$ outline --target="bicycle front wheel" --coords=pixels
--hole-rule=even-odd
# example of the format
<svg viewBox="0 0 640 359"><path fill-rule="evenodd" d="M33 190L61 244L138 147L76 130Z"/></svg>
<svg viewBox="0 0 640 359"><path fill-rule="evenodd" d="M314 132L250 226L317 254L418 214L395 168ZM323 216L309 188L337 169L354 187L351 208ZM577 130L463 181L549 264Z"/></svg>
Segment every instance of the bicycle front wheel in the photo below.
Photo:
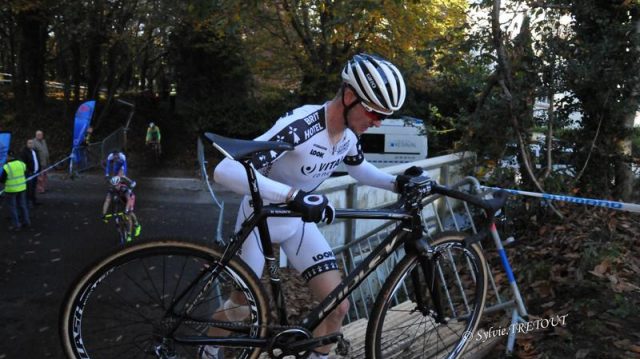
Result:
<svg viewBox="0 0 640 359"><path fill-rule="evenodd" d="M186 242L172 241L156 241L133 245L108 256L82 274L66 296L60 314L60 331L63 348L67 356L73 358L195 358L198 350L198 339L205 343L213 327L224 326L222 337L234 335L234 340L265 338L269 307L265 293L253 271L242 262L234 259L214 279L208 274L219 261L222 255L217 250ZM246 315L234 322L224 322L229 316L219 314L230 308L225 303L233 292L237 301L247 304ZM226 358L257 358L261 348L244 347L240 348L221 348Z"/></svg>
<svg viewBox="0 0 640 359"><path fill-rule="evenodd" d="M414 255L409 254L398 264L385 282L375 302L367 328L366 345L367 358L381 359L398 358L459 358L463 353L477 327L485 305L487 281L487 270L486 261L478 244L466 247L464 241L466 234L458 232L445 232L435 237L431 243L435 252L431 260ZM427 290L428 278L434 278L434 290ZM433 277L425 273L423 262L432 269Z"/></svg>
<svg viewBox="0 0 640 359"><path fill-rule="evenodd" d="M129 225L129 219L127 215L123 215L115 214L115 218L116 228L118 233L118 237L121 245L125 245L127 242L127 238L131 237L130 236Z"/></svg>

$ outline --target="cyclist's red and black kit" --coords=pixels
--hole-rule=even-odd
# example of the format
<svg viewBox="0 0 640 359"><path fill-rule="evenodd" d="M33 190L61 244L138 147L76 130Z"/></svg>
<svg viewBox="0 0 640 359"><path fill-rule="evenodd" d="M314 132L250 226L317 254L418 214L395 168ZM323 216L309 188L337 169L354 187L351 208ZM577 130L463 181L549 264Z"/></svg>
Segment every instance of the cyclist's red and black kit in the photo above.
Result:
<svg viewBox="0 0 640 359"><path fill-rule="evenodd" d="M134 210L135 202L135 195L132 189L135 183L135 182L128 178L124 176L120 176L120 181L117 185L109 187L108 193L118 195L122 202L126 204L125 207L125 212L129 213Z"/></svg>
<svg viewBox="0 0 640 359"><path fill-rule="evenodd" d="M290 143L295 147L292 151L269 151L255 154L252 161L256 174L261 195L265 203L283 203L292 188L310 192L314 190L335 171L340 163L344 162L350 175L363 184L390 190L394 189L395 176L382 172L365 160L356 136L351 130L345 130L342 136L336 143L332 143L327 130L324 105L306 105L291 111L279 119L271 129L255 139L262 141L278 141ZM298 218L269 218L268 223L272 241L280 244L294 268L299 271L306 280L326 271L338 269L334 254L326 240L314 223L306 223ZM215 169L214 177L215 181L238 193L249 195L249 188L245 171L241 164L225 158ZM242 247L241 257L260 277L264 267L264 258L257 231L255 229ZM253 210L249 203L249 197L245 196L240 208L236 224L236 231Z"/></svg>

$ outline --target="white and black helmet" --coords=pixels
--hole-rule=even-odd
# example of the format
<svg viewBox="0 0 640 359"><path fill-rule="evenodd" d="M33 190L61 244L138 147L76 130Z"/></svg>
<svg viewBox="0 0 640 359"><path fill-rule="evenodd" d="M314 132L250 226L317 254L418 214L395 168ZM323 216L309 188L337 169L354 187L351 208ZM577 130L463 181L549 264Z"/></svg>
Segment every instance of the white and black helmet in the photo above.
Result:
<svg viewBox="0 0 640 359"><path fill-rule="evenodd" d="M406 87L402 76L399 70L390 62L377 56L362 53L356 55L347 63L342 72L342 77L343 81L353 88L361 100L377 106L385 110L380 112L387 114L391 114L401 108L404 102L406 95Z"/></svg>
<svg viewBox="0 0 640 359"><path fill-rule="evenodd" d="M116 186L120 183L121 179L119 176L113 176L110 180L110 182L112 186Z"/></svg>

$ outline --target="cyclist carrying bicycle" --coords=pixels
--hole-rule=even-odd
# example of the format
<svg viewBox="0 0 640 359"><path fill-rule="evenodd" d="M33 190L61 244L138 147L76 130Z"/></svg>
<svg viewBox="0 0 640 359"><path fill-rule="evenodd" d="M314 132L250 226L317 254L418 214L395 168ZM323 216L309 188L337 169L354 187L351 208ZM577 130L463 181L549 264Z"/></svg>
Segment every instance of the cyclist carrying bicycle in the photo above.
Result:
<svg viewBox="0 0 640 359"><path fill-rule="evenodd" d="M105 176L108 180L113 176L127 176L127 160L126 156L122 151L118 150L114 150L107 156L105 170Z"/></svg>
<svg viewBox="0 0 640 359"><path fill-rule="evenodd" d="M102 214L102 219L106 222L106 217L111 201L112 196L117 196L125 205L125 214L127 215L129 227L129 234L126 240L128 242L132 242L131 233L134 233L135 238L139 236L141 232L141 226L138 221L137 217L134 212L135 198L136 198L133 189L137 183L125 176L113 176L110 180L110 187L108 191L103 205Z"/></svg>
<svg viewBox="0 0 640 359"><path fill-rule="evenodd" d="M146 133L145 145L153 145L157 146L158 155L159 154L161 154L161 133L159 128L154 122L150 122Z"/></svg>
<svg viewBox="0 0 640 359"><path fill-rule="evenodd" d="M277 153L273 151L255 154L252 163L257 171L259 189L265 203L287 203L290 208L302 214L302 218L268 218L268 224L272 240L280 244L290 262L308 283L314 297L321 301L342 281L335 257L329 245L315 224L325 219L329 224L333 218L333 208L324 194L311 194L323 181L331 176L340 163L345 162L350 175L366 185L397 192L411 178L405 175L395 176L379 170L364 158L359 142L359 136L371 127L379 127L384 119L400 109L406 96L405 83L399 70L387 60L368 54L358 54L348 61L342 72L343 84L333 99L321 105L305 105L287 113L279 119L273 127L255 140L288 142L294 146L294 150ZM246 172L240 163L225 158L214 170L214 181L238 193L245 194L239 212L236 224L236 230L252 213ZM240 256L260 278L265 264L259 239L254 231L244 243ZM338 332L349 307L348 301L343 301L313 333L316 337ZM204 345L200 350L200 358L218 358L219 348ZM309 358L327 358L330 349L329 345L315 349ZM238 307L244 303L235 303L233 297L226 302L224 307ZM216 335L216 329L210 329L209 334Z"/></svg>

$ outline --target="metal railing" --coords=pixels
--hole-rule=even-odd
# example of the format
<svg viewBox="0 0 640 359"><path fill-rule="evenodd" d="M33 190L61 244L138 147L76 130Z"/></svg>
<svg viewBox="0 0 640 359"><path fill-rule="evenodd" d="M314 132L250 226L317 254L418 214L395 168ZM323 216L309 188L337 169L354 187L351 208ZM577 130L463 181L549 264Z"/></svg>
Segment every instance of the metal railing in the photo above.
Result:
<svg viewBox="0 0 640 359"><path fill-rule="evenodd" d="M125 142L125 134L124 127L120 127L107 136L102 141L91 143L88 145L79 147L73 150L77 160L73 165L73 171L78 172L83 172L98 167L102 167L106 164L102 161L105 161L108 154L117 149L122 150Z"/></svg>
<svg viewBox="0 0 640 359"><path fill-rule="evenodd" d="M492 238L496 249L485 250L489 275L486 307L483 313L488 314L503 310L506 314L511 316L511 323L521 322L523 317L528 315L517 285L515 281L506 281L510 276L511 268L503 249L502 240L498 238ZM476 234L478 230L476 224L481 212L469 207L467 203L435 195L427 198L423 212L423 224L429 237L442 231L453 230ZM371 308L382 285L399 260L403 257L402 251L398 251L378 267L349 297L350 309L345 320L346 324L368 317ZM395 228L395 222L388 222L347 244L332 248L346 276ZM462 190L484 197L491 197L491 191L481 191L479 183L475 178L468 177L450 187ZM407 288L402 287L395 293L394 300L398 304L408 297ZM510 333L507 343L507 352L512 352L515 342L515 333ZM502 266L504 271L498 270ZM465 295L464 302L468 301Z"/></svg>
<svg viewBox="0 0 640 359"><path fill-rule="evenodd" d="M342 220L329 225L319 226L332 247L339 263L346 274L352 271L393 229L395 222L389 222L373 220L362 221ZM511 315L511 323L521 321L527 314L517 284L511 280L513 275L500 238L495 236L493 240L499 256L489 256L488 263L490 276L486 313L502 310ZM358 185L354 179L346 176L327 179L317 191L327 195L335 208L373 208L385 206L397 200L397 195L384 190ZM446 230L459 230L477 234L475 222L475 212L464 202L435 195L427 199L423 212L424 225L429 235ZM459 153L424 160L413 163L384 168L383 171L393 174L401 173L407 166L415 165L427 170L432 178L436 179L438 183L465 190L477 195L490 196L491 192L481 192L478 181L474 178L460 176L462 166L475 156L471 153ZM350 296L350 310L345 319L346 324L368 317L372 305L382 285L399 260L403 257L403 253L399 251L379 266ZM396 292L397 304L407 297L407 288L402 288ZM203 173L207 173L201 143L198 150ZM511 333L508 340L507 352L512 352L515 342L515 334ZM496 261L504 266L507 276L498 276L494 268L498 268ZM218 206L222 207L215 197L207 176L203 176L214 201ZM280 252L280 264L287 265L286 256ZM508 282L495 278L510 278ZM511 294L505 293L510 288Z"/></svg>

